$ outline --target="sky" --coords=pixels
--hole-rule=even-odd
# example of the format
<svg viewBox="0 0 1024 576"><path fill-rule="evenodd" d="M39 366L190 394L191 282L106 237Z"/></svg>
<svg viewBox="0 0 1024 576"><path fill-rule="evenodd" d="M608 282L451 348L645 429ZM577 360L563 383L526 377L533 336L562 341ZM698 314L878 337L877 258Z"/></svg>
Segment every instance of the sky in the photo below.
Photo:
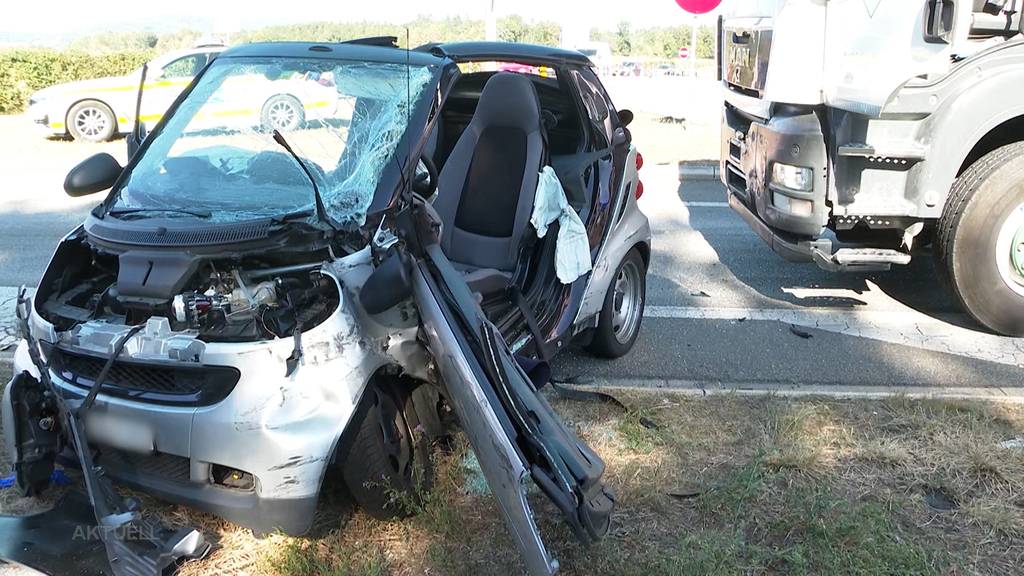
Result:
<svg viewBox="0 0 1024 576"><path fill-rule="evenodd" d="M229 0L175 0L168 2L129 0L43 0L38 4L17 1L5 9L5 16L0 22L0 41L39 36L65 37L112 30L121 31L142 27L164 31L185 27L211 27L206 32L228 32L271 25L316 21L382 21L401 23L423 16L438 18L460 16L471 19L483 19L492 0L437 0L430 2L407 0L304 0L294 3ZM581 28L614 28L618 22L625 20L636 26L674 25L692 22L692 17L677 6L674 0L526 0L493 0L497 15L518 14L529 20L551 20ZM59 14L59 18L42 17L40 13ZM706 15L701 23L709 22Z"/></svg>

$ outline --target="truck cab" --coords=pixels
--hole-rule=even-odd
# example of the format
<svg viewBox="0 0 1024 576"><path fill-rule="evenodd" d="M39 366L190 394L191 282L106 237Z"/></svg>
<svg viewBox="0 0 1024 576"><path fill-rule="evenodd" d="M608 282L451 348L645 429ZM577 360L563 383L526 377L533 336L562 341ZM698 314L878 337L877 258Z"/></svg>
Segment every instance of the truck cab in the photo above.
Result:
<svg viewBox="0 0 1024 576"><path fill-rule="evenodd" d="M908 263L929 245L938 259L939 274L969 314L993 332L1024 337L1024 97L1024 32L1021 0L940 0L888 2L868 0L736 0L719 20L719 73L724 89L720 171L730 204L775 252L793 262L812 262L829 271L876 271Z"/></svg>

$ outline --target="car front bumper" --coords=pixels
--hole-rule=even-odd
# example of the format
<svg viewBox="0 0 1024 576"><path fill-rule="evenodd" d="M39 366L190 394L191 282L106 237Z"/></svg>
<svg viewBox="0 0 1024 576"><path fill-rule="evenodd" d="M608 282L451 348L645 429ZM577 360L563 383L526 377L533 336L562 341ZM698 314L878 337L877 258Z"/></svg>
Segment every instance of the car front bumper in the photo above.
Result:
<svg viewBox="0 0 1024 576"><path fill-rule="evenodd" d="M26 115L39 132L46 134L61 135L66 133L66 127L63 116L55 111L45 102L31 104Z"/></svg>
<svg viewBox="0 0 1024 576"><path fill-rule="evenodd" d="M389 357L415 341L416 318L399 328L372 327L359 321L349 307L341 304L332 316L303 335L303 362L287 377L286 361L295 347L292 339L245 343L206 343L200 365L235 368L240 376L231 391L213 403L167 404L100 393L84 420L89 441L102 452L97 462L115 479L171 501L203 509L263 533L278 529L296 535L308 530L327 467L332 463L336 448L361 399L366 384ZM78 407L88 390L62 377L59 364L51 362L49 375L71 407ZM13 358L14 375L24 372L40 378L25 341L20 341ZM252 475L251 487L240 488L216 479L224 470ZM52 327L33 313L32 330L53 342ZM3 398L4 430L13 430L10 397ZM18 462L11 437L5 437L11 462ZM393 344L395 348L365 344L379 342ZM126 356L121 358L144 363L144 358ZM359 271L359 266L349 265L349 275ZM163 360L155 366L174 365Z"/></svg>
<svg viewBox="0 0 1024 576"><path fill-rule="evenodd" d="M285 374L267 353L243 355L248 365L232 393L220 403L207 407L164 406L99 395L86 420L90 439L100 450L99 464L115 480L173 502L190 505L263 533L277 530L296 535L304 533L311 523L325 469L331 460L335 442L352 414L357 398L335 401L317 396L314 370L280 388L261 374ZM251 474L254 479L252 489L231 488L214 482L213 470L215 466ZM72 408L78 408L86 393L51 371L50 376ZM38 372L28 356L27 342L20 341L12 363L15 375L25 371L38 378ZM10 398L4 397L4 419L10 418ZM14 457L11 439L7 437L9 456ZM5 422L4 429L13 429Z"/></svg>

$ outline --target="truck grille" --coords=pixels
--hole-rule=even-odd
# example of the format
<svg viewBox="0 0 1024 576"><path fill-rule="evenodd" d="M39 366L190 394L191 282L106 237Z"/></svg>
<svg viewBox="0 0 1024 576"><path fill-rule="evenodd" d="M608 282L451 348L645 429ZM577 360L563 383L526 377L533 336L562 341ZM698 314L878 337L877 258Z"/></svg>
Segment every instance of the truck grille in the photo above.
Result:
<svg viewBox="0 0 1024 576"><path fill-rule="evenodd" d="M234 367L169 364L121 359L115 361L103 386L103 394L151 403L190 406L201 406L213 404L226 398L237 383L240 373ZM58 349L54 349L51 355L51 371L61 379L78 388L87 389L91 388L106 362L106 358Z"/></svg>
<svg viewBox="0 0 1024 576"><path fill-rule="evenodd" d="M729 106L726 106L725 117L725 124L723 128L723 170L727 186L744 200L749 200L746 174L743 169L742 158L742 146L741 139L746 137L750 128L751 120L745 117Z"/></svg>

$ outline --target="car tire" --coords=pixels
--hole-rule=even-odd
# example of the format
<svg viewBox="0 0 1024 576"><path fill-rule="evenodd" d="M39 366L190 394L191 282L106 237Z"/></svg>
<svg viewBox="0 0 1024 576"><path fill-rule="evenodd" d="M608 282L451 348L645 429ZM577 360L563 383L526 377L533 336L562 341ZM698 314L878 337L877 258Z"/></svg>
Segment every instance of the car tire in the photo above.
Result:
<svg viewBox="0 0 1024 576"><path fill-rule="evenodd" d="M607 358L618 358L628 353L632 348L639 334L644 312L646 296L646 266L638 250L634 247L626 255L620 263L608 289L598 322L587 349L595 355Z"/></svg>
<svg viewBox="0 0 1024 576"><path fill-rule="evenodd" d="M261 116L261 123L264 130L268 131L277 130L282 132L296 130L304 124L305 120L303 107L299 100L289 95L275 95L267 100L262 109Z"/></svg>
<svg viewBox="0 0 1024 576"><path fill-rule="evenodd" d="M954 296L973 318L992 331L1009 336L1024 336L1024 142L1017 142L1000 148L984 156L969 167L954 183L936 231L935 246L938 268Z"/></svg>
<svg viewBox="0 0 1024 576"><path fill-rule="evenodd" d="M421 497L432 485L432 471L429 440L420 428L412 400L412 388L388 381L382 384L370 384L365 393L361 412L362 417L350 446L341 457L340 463L345 484L356 503L370 516L384 520L409 516L415 513L421 503Z"/></svg>
<svg viewBox="0 0 1024 576"><path fill-rule="evenodd" d="M108 105L95 100L84 100L76 104L69 109L66 119L66 125L69 133L75 141L104 142L110 140L117 132L117 125L116 118Z"/></svg>

